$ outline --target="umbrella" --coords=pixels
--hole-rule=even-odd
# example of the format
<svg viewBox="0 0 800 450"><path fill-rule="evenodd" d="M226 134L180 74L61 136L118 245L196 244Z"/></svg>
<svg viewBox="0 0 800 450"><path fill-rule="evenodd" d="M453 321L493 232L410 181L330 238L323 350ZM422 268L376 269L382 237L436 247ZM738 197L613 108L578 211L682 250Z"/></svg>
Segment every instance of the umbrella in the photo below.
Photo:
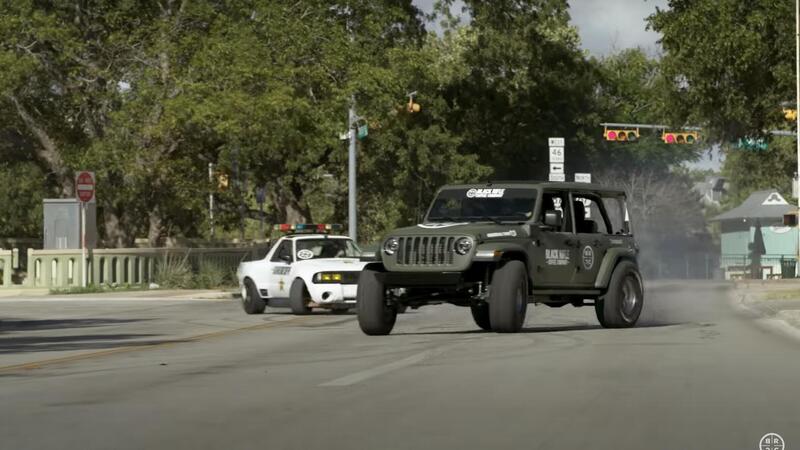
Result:
<svg viewBox="0 0 800 450"><path fill-rule="evenodd" d="M754 234L752 252L755 254L762 255L766 254L766 251L764 243L763 234L762 235L760 220L757 218L756 222Z"/></svg>
<svg viewBox="0 0 800 450"><path fill-rule="evenodd" d="M750 245L751 255L751 277L754 279L762 279L761 268L761 256L766 253L760 221L757 218L755 227L753 241Z"/></svg>

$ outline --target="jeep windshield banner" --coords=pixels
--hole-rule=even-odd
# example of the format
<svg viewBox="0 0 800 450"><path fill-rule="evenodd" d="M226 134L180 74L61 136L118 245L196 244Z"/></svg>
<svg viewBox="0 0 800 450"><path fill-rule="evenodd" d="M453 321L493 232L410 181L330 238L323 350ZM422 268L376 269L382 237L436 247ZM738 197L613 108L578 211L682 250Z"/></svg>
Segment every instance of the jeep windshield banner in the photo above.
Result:
<svg viewBox="0 0 800 450"><path fill-rule="evenodd" d="M532 215L537 193L536 189L522 188L501 188L482 187L478 188L461 188L443 189L434 201L425 222L448 222L479 221L491 220L524 221L529 219Z"/></svg>

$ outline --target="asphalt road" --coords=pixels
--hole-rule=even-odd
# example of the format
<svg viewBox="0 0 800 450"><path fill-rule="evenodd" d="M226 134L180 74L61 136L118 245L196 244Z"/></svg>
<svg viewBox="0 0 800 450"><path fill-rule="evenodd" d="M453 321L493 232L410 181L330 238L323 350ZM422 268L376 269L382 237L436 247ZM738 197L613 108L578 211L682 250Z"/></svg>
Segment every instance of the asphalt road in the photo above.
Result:
<svg viewBox="0 0 800 450"><path fill-rule="evenodd" d="M732 312L726 286L717 284L678 283L649 288L641 327L625 330L599 329L592 309L531 307L524 333L506 336L476 331L468 310L449 306L428 307L401 316L391 337L366 337L358 329L354 316L319 314L299 318L284 313L246 317L233 301L119 300L3 301L0 305L0 449L82 449L205 448L316 449L757 449L760 436L772 431L783 435L788 449L800 447L800 343L775 334Z"/></svg>

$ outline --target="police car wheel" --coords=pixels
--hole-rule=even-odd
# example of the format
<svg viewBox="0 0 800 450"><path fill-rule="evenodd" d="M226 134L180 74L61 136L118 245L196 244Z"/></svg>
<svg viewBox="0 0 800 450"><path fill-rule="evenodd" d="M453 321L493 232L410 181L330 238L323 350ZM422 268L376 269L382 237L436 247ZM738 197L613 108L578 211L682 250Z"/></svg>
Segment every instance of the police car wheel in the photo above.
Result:
<svg viewBox="0 0 800 450"><path fill-rule="evenodd" d="M359 325L362 331L368 335L388 335L392 330L395 324L397 315L397 310L396 305L389 305L386 301L386 290L384 284L378 277L379 272L373 269L364 269L361 273L359 277L357 293L357 308Z"/></svg>
<svg viewBox="0 0 800 450"><path fill-rule="evenodd" d="M491 325L489 313L489 307L488 303L482 302L476 305L471 305L471 310L472 316L477 326L486 331L491 331Z"/></svg>
<svg viewBox="0 0 800 450"><path fill-rule="evenodd" d="M255 285L250 279L245 279L242 290L242 304L244 311L248 314L262 314L264 311L267 303L261 298Z"/></svg>
<svg viewBox="0 0 800 450"><path fill-rule="evenodd" d="M512 333L519 332L524 324L527 307L527 278L525 266L521 261L511 260L502 264L494 273L489 292L489 317L492 330L501 333Z"/></svg>
<svg viewBox="0 0 800 450"><path fill-rule="evenodd" d="M310 296L303 280L298 278L293 281L290 290L290 297L289 302L291 310L294 314L301 315L305 315L311 313L311 307L308 306Z"/></svg>
<svg viewBox="0 0 800 450"><path fill-rule="evenodd" d="M635 264L629 261L622 261L615 268L610 280L606 294L595 302L595 309L598 320L604 328L625 328L634 326L639 318L643 305L643 291L638 270Z"/></svg>

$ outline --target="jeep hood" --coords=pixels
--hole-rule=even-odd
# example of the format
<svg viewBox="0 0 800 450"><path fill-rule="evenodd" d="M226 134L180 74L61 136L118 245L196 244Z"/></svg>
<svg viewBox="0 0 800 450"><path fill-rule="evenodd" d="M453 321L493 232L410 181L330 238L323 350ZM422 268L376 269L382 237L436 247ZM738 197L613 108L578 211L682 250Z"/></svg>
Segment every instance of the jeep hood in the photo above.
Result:
<svg viewBox="0 0 800 450"><path fill-rule="evenodd" d="M428 236L443 235L448 236L465 235L474 236L481 240L486 239L514 237L522 237L528 235L527 225L522 225L515 223L509 223L499 224L491 222L436 222L434 223L424 223L408 227L396 229L386 235L383 239L393 236Z"/></svg>

